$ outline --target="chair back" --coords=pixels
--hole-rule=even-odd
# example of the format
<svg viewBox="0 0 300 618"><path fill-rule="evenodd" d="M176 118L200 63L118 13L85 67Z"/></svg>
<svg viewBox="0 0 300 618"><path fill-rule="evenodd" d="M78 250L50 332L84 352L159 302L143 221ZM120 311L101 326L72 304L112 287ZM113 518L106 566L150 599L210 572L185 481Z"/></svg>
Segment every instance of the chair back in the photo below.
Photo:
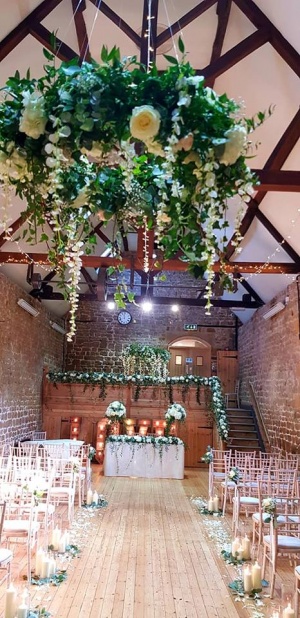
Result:
<svg viewBox="0 0 300 618"><path fill-rule="evenodd" d="M0 501L0 544L1 542L2 534L5 517L6 507L6 501L2 501L1 503Z"/></svg>

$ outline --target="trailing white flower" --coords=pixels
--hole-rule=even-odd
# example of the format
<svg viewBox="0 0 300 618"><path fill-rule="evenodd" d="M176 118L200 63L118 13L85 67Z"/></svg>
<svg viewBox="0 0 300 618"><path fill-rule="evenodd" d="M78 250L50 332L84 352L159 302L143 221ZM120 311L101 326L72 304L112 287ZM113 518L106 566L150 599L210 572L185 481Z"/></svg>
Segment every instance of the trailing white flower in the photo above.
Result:
<svg viewBox="0 0 300 618"><path fill-rule="evenodd" d="M241 125L237 125L226 132L224 137L226 139L224 151L219 158L220 163L222 163L227 166L235 163L240 156L244 153L247 143L247 131L245 127Z"/></svg>
<svg viewBox="0 0 300 618"><path fill-rule="evenodd" d="M34 139L38 139L45 131L45 129L48 119L45 114L44 105L44 98L34 93L30 93L29 91L24 91L23 96L23 109L20 120L19 127L20 131L25 133L28 136Z"/></svg>

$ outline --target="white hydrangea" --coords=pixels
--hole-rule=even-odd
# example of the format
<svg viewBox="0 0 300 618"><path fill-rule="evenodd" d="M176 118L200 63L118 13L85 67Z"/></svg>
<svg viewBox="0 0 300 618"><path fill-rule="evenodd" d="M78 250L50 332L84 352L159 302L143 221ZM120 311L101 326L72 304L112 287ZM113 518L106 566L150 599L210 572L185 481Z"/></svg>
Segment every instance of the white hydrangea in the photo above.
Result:
<svg viewBox="0 0 300 618"><path fill-rule="evenodd" d="M48 120L44 109L44 98L28 91L24 91L23 96L23 109L19 125L19 130L34 139L38 139L45 132L45 128Z"/></svg>

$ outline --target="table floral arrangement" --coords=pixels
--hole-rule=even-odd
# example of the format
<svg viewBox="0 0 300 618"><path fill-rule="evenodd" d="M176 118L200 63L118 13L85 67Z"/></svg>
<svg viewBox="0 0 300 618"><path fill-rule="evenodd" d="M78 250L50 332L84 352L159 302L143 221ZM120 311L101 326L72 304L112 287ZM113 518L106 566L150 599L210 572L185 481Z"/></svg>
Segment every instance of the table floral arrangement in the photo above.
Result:
<svg viewBox="0 0 300 618"><path fill-rule="evenodd" d="M112 401L108 406L105 413L105 417L109 419L109 421L113 422L117 422L119 421L126 416L126 409L123 403L119 401Z"/></svg>
<svg viewBox="0 0 300 618"><path fill-rule="evenodd" d="M165 435L167 436L169 435L171 426L175 421L182 422L186 419L186 412L184 408L181 404L176 403L172 403L168 408L166 413L165 414L166 424L165 431Z"/></svg>
<svg viewBox="0 0 300 618"><path fill-rule="evenodd" d="M14 193L26 202L23 238L32 244L44 243L48 251L48 261L60 276L71 303L68 340L72 340L76 329L75 321L79 295L78 288L83 254L91 252L97 243L90 216L97 214L104 227L113 218L127 230L154 229L160 256L155 259L145 251L143 271L161 270L163 261L181 252L181 259L188 263L194 275L201 278L207 272L207 312L210 308L216 257L221 257L226 236L228 199L236 195L240 205L235 224L235 245L242 239L238 231L246 204L250 201L256 179L247 164L247 152L250 146L250 133L265 120L266 113L259 112L255 118L246 118L241 104L205 85L205 77L198 75L186 59L183 43L179 38L179 47L183 59L166 56L169 66L160 74L154 64L146 71L133 56L121 60L120 50L116 46L110 51L103 46L100 65L96 61L79 63L78 59L55 66L56 56L45 49L44 75L38 79L16 73L7 80L0 108L0 177L3 199L2 227L8 240L13 238L12 197ZM134 299L133 293L119 286L115 297L119 307ZM228 289L233 287L232 275L222 272L222 259L220 263L222 284ZM121 250L117 230L111 241L116 256L120 258ZM219 244L219 228L223 229L221 248ZM52 36L52 48L56 49L56 38Z"/></svg>

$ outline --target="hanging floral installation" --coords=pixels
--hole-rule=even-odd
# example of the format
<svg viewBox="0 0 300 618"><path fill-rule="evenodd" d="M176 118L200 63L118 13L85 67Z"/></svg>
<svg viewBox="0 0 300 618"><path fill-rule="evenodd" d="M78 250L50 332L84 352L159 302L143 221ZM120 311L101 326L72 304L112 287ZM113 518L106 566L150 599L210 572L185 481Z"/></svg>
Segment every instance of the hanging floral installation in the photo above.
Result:
<svg viewBox="0 0 300 618"><path fill-rule="evenodd" d="M250 199L254 177L246 163L249 135L253 129L264 121L266 115L260 112L255 119L246 118L240 105L225 94L220 95L205 85L205 81L185 59L183 44L179 39L182 60L167 56L169 67L160 74L154 64L148 72L132 57L121 60L119 50L102 48L101 65L94 61L79 63L78 58L55 67L55 56L44 50L47 61L42 78L20 77L18 72L8 80L4 89L5 99L0 105L0 183L5 204L2 225L10 239L11 208L13 195L17 194L26 202L24 240L33 244L46 242L50 264L59 274L71 306L68 339L72 339L76 329L75 320L79 297L78 286L83 255L91 252L97 241L91 223L91 216L96 214L104 225L112 219L122 224L125 230L154 229L160 260L151 267L158 269L164 260L179 253L195 276L207 276L206 298L209 311L213 279L213 266L216 259L222 257L219 245L220 234L226 236L228 199L238 194L242 207ZM117 233L112 245L116 256L120 256L121 249ZM121 304L130 297L118 290L117 301ZM146 255L145 269L149 269L153 260ZM230 278L225 278L224 285L231 287ZM237 244L242 238L237 234Z"/></svg>
<svg viewBox="0 0 300 618"><path fill-rule="evenodd" d="M135 374L142 376L144 375L165 380L169 373L167 365L171 357L171 355L169 351L163 348L136 343L132 343L124 348L121 355L122 362L125 376L131 376Z"/></svg>

